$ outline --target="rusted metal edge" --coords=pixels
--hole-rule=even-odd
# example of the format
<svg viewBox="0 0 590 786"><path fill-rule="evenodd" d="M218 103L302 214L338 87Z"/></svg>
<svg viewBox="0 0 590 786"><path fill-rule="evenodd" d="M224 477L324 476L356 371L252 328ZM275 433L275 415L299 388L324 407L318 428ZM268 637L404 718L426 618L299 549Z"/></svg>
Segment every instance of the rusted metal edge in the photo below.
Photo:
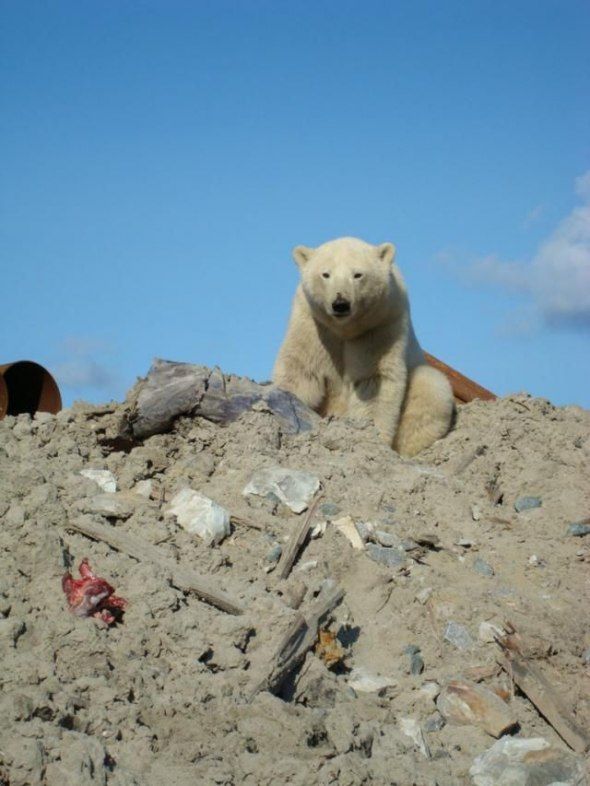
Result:
<svg viewBox="0 0 590 786"><path fill-rule="evenodd" d="M424 351L425 358L430 365L444 373L450 381L453 391L457 403L467 403L475 399L480 399L486 401L496 400L497 396L489 390L480 385L446 364L437 358Z"/></svg>

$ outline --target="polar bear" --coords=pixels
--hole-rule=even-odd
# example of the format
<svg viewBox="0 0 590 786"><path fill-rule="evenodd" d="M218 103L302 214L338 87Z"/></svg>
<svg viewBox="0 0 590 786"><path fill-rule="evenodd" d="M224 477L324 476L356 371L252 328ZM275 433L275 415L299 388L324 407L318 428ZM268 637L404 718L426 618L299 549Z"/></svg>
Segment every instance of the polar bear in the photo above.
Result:
<svg viewBox="0 0 590 786"><path fill-rule="evenodd" d="M372 419L384 440L403 456L413 456L449 432L454 414L454 400L450 383L441 372L427 365L412 325L406 287L395 261L395 247L390 242L375 246L356 238L346 237L327 242L315 249L298 245L292 253L302 276L294 298L288 329L274 366L273 381L277 386L291 392L311 408L323 415L344 415Z"/></svg>

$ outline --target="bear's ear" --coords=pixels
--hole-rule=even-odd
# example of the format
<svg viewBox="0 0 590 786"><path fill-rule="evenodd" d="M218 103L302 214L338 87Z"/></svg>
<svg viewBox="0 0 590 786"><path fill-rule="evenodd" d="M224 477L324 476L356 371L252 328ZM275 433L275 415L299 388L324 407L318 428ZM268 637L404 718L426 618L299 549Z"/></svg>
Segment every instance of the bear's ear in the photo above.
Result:
<svg viewBox="0 0 590 786"><path fill-rule="evenodd" d="M396 251L394 244L390 243L383 243L377 247L378 256L380 260L381 260L388 265L392 264L395 257Z"/></svg>
<svg viewBox="0 0 590 786"><path fill-rule="evenodd" d="M314 250L314 249L303 245L299 245L293 249L293 257L295 261L299 268L302 268L309 260Z"/></svg>

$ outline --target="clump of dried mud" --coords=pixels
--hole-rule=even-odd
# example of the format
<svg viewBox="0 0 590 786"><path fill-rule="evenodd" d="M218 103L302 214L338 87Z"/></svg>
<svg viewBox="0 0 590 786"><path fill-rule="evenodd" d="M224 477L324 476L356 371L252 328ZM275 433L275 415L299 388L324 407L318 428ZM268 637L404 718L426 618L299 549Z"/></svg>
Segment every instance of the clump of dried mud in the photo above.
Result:
<svg viewBox="0 0 590 786"><path fill-rule="evenodd" d="M470 783L472 761L495 742L480 726L445 724L435 705L437 691L451 679L494 664L500 653L497 643L477 639L482 621L506 629L508 620L527 643L529 653L581 727L590 727L588 608L589 538L568 535L568 526L590 515L590 413L576 407L556 408L545 401L520 395L489 403L475 402L460 408L454 432L411 462L383 446L370 424L340 420L322 421L305 434L287 435L271 412L252 410L224 428L200 418L180 418L171 431L121 451L113 438L126 404L101 407L79 404L56 415L6 417L0 428L0 785L185 786L192 784L380 784L457 786ZM366 551L355 550L329 520L323 535L308 542L288 579L281 582L271 568L277 543L284 547L302 519L272 498L244 497L242 491L256 469L275 466L304 470L319 477L325 494L315 521L349 515L357 522L369 522L407 548L407 563L393 568L375 563ZM342 586L346 594L328 626L341 643L346 659L332 668L314 651L275 695L263 690L251 699L288 627L329 577ZM75 521L101 522L135 535L208 578L246 607L243 616L229 615L172 586L167 568L136 559L67 529ZM60 583L69 554L76 566L83 557L130 602L121 623L110 627L70 614ZM209 547L165 515L167 500L185 486L201 492L258 529L239 523L219 546ZM510 702L522 737L543 737L559 748L567 746L518 690ZM111 470L117 481L119 508L107 516L95 482L78 474L87 468ZM352 688L351 674L385 677L390 685L369 693ZM465 650L444 639L449 621L464 627L472 640ZM512 688L506 676L488 667L486 686L509 695ZM428 749L426 754L403 729L403 718L418 722ZM519 512L513 507L520 497L537 497L541 506ZM425 667L411 674L411 653L418 649ZM138 482L151 480L151 499L136 493Z"/></svg>

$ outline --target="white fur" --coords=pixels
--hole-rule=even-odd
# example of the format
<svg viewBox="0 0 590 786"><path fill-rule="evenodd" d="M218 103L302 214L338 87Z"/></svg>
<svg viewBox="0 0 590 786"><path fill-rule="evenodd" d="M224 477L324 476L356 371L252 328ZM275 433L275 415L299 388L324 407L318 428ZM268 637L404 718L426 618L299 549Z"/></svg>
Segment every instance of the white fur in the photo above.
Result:
<svg viewBox="0 0 590 786"><path fill-rule="evenodd" d="M406 289L400 272L394 262L395 248L391 243L374 246L354 238L342 238L325 243L316 249L299 246L292 252L301 272L301 281L296 292L286 336L276 361L272 380L279 386L292 392L306 404L323 415L345 415L371 418L385 441L402 455L412 456L445 435L450 429L454 408L453 394L447 378L439 371L427 365L412 326ZM335 317L332 305L337 298L350 302L350 315Z"/></svg>

